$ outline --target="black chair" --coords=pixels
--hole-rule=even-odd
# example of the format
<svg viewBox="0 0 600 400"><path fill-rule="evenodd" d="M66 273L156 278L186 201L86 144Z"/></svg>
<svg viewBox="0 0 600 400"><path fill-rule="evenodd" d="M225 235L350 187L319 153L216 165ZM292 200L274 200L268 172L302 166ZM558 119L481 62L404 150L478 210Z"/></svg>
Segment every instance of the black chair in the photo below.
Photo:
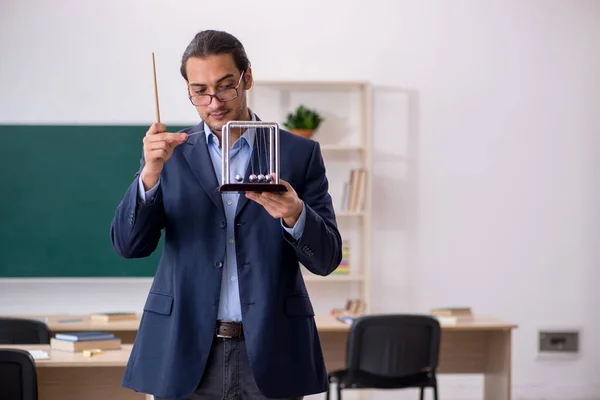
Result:
<svg viewBox="0 0 600 400"><path fill-rule="evenodd" d="M47 325L41 321L17 318L0 318L0 344L15 344L19 345L28 344L50 344L51 333Z"/></svg>
<svg viewBox="0 0 600 400"><path fill-rule="evenodd" d="M38 400L37 377L34 359L28 351L17 349L0 349L0 399L5 400Z"/></svg>
<svg viewBox="0 0 600 400"><path fill-rule="evenodd" d="M424 388L433 388L434 399L438 400L438 392L436 370L438 365L441 330L439 322L436 318L425 315L370 315L357 318L352 324L347 342L346 369L334 371L328 374L330 384L336 383L338 400L342 399L342 389L393 389L420 388L420 399L424 400ZM325 399L330 400L330 388Z"/></svg>

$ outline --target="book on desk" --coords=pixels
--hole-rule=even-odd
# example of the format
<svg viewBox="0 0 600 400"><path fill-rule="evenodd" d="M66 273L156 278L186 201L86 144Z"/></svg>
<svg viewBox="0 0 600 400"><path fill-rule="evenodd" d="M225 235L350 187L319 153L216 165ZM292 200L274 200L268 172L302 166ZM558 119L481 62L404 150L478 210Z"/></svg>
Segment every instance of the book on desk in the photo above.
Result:
<svg viewBox="0 0 600 400"><path fill-rule="evenodd" d="M50 345L51 349L75 352L90 350L106 350L121 349L121 340L110 333L86 331L84 332L57 333L51 340Z"/></svg>
<svg viewBox="0 0 600 400"><path fill-rule="evenodd" d="M128 320L134 320L137 318L137 314L133 312L109 312L105 313L97 313L90 315L90 321L103 322L121 321Z"/></svg>
<svg viewBox="0 0 600 400"><path fill-rule="evenodd" d="M444 307L440 308L435 308L430 311L431 314L439 320L440 324L454 325L462 321L471 321L474 317L472 309L469 307Z"/></svg>

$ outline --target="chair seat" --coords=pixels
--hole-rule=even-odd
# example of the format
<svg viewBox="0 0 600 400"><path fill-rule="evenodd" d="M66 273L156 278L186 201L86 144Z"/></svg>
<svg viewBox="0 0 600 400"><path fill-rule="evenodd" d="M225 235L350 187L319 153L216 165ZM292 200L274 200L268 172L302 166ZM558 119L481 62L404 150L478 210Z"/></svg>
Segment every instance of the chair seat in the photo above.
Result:
<svg viewBox="0 0 600 400"><path fill-rule="evenodd" d="M388 378L383 376L374 375L364 371L357 371L350 374L349 369L345 369L329 372L329 378L330 382L336 383L345 388L354 389L366 388L383 389L396 389L422 387L429 387L435 385L435 376L431 372L427 371L401 377L392 377Z"/></svg>

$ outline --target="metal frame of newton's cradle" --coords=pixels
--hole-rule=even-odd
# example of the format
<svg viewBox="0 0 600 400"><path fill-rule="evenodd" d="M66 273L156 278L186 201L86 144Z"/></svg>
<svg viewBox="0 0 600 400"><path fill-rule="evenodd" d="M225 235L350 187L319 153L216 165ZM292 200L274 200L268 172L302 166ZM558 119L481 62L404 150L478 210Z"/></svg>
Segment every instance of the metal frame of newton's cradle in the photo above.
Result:
<svg viewBox="0 0 600 400"><path fill-rule="evenodd" d="M219 192L244 192L248 191L263 192L287 192L286 186L280 183L280 134L279 125L273 122L253 121L230 121L223 127L222 152L222 182L218 189ZM242 177L242 182L232 183L230 175L230 140L232 128L269 128L269 175L265 175L263 179L259 179L255 176L253 170L251 177L258 179L257 181L243 182L244 177ZM256 145L259 134L257 131L253 151L257 151L257 159L262 157L260 146ZM254 154L250 154L251 159L249 163L253 163ZM262 174L263 170L258 173Z"/></svg>

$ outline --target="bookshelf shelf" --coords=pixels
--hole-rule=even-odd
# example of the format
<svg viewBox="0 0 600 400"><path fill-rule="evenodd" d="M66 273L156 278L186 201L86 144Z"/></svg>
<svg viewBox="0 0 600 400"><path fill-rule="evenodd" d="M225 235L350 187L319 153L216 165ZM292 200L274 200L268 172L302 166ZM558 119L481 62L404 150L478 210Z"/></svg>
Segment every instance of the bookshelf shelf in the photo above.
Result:
<svg viewBox="0 0 600 400"><path fill-rule="evenodd" d="M259 113L264 121L277 121L282 127L288 113L292 112L300 105L316 110L324 116L323 122L315 132L312 139L319 142L327 173L328 182L343 243L343 259L338 271L325 277L314 275L304 268L302 272L305 283L310 284L310 294L320 312L329 314L331 309L343 307L350 300L361 300L365 306L364 312L370 312L371 294L372 188L371 180L372 100L371 83L363 81L338 81L266 80L255 79L253 89L249 92L248 101L249 107Z"/></svg>

